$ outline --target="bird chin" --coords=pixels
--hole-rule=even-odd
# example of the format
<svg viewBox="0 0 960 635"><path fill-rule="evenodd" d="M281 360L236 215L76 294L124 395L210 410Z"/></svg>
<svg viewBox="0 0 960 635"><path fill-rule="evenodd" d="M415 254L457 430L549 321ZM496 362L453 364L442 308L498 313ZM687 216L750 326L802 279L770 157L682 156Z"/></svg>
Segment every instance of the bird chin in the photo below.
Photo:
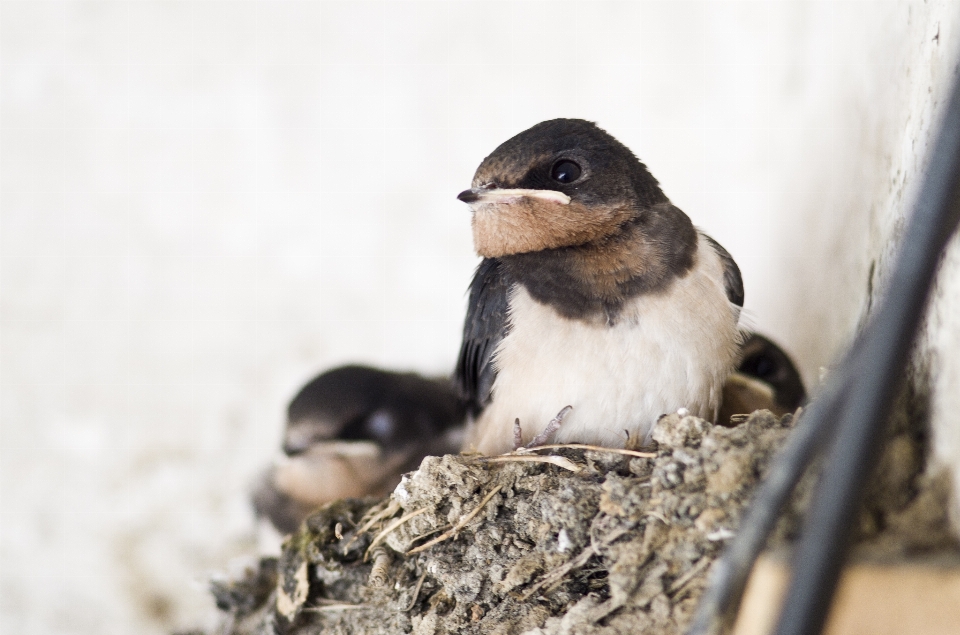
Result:
<svg viewBox="0 0 960 635"><path fill-rule="evenodd" d="M491 200L483 199L472 204L472 225L475 249L483 257L492 258L583 244L615 233L623 219L629 216L629 210L620 206L601 207L597 206L586 207L576 202L566 202L546 196L504 195ZM563 194L558 192L533 190L541 194ZM502 193L512 190L498 190Z"/></svg>
<svg viewBox="0 0 960 635"><path fill-rule="evenodd" d="M397 453L387 456L376 443L364 441L333 441L316 444L307 451L294 457L280 457L275 466L272 483L276 489L305 504L318 505L341 498L380 494L392 488L399 480L399 469L410 457L405 453Z"/></svg>

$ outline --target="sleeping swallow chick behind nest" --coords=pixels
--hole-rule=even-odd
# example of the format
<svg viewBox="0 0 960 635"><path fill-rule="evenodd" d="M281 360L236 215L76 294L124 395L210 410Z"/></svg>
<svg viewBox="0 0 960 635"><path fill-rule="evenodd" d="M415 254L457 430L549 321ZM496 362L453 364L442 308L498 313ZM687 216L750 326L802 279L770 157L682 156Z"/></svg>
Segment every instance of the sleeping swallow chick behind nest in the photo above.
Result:
<svg viewBox="0 0 960 635"><path fill-rule="evenodd" d="M451 381L355 365L328 370L307 383L289 403L282 455L260 479L252 495L256 515L267 518L282 533L292 533L311 511L324 504L342 498L386 495L399 483L403 473L416 468L426 455L454 452L462 442L463 406Z"/></svg>
<svg viewBox="0 0 960 635"><path fill-rule="evenodd" d="M479 165L472 186L457 197L471 207L474 245L482 259L471 285L462 345L454 377L473 418L463 450L496 455L538 436L566 405L572 406L555 435L555 441L623 447L627 435L644 438L660 415L682 409L711 421L716 418L724 382L737 360L740 338L737 326L744 295L740 273L732 257L670 202L646 167L620 142L591 122L558 118L538 124L503 143ZM515 441L514 424L518 418L523 430Z"/></svg>

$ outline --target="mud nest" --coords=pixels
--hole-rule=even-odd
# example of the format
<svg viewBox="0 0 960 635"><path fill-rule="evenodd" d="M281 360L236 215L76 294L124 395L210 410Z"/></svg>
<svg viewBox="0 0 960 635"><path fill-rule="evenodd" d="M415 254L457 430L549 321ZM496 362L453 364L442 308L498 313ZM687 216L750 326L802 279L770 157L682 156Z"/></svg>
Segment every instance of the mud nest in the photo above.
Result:
<svg viewBox="0 0 960 635"><path fill-rule="evenodd" d="M794 418L758 411L735 427L715 426L692 416L666 415L652 431L657 450L644 457L619 451L563 447L507 458L457 456L429 457L385 500L342 500L320 509L286 542L280 559L265 559L243 579L214 585L214 594L226 617L221 632L233 635L273 634L500 633L558 634L683 633L704 587L708 570L735 532L746 503L790 430ZM919 456L908 430L888 442L887 481L863 510L860 541L883 552L956 545L946 528L941 481L924 484ZM781 543L792 538L810 483L801 486L772 541ZM908 528L914 538L891 540L885 526Z"/></svg>

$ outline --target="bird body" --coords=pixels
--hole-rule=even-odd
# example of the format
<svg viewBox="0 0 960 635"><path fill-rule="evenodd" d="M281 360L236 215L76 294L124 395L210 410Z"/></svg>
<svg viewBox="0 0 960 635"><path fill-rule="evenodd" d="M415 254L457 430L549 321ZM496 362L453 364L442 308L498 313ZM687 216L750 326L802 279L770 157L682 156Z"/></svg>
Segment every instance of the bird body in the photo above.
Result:
<svg viewBox="0 0 960 635"><path fill-rule="evenodd" d="M582 120L562 119L543 122L505 142L480 164L472 186L458 197L472 207L475 248L483 258L471 287L456 380L474 418L464 448L490 454L513 449L515 420L519 419L525 441L540 431L567 405L573 406L556 435L558 441L623 446L626 432L643 437L660 415L682 408L709 419L715 419L724 381L737 360L739 344L738 318L743 299L742 281L735 262L720 245L694 227L689 218L669 201L645 166L622 144L594 124Z"/></svg>
<svg viewBox="0 0 960 635"><path fill-rule="evenodd" d="M573 406L555 437L557 442L580 442L612 447L624 445L626 430L644 436L659 416L685 406L692 414L710 420L715 418L724 380L734 364L738 348L738 334L722 284L722 264L705 239L701 237L695 267L663 293L637 295L626 303L615 322L610 323L601 315L592 320L565 318L548 305L537 302L519 282L510 288L507 333L493 355L498 372L491 402L478 416L467 444L481 453L494 454L510 451L514 419L520 418L525 442L541 431L565 405Z"/></svg>

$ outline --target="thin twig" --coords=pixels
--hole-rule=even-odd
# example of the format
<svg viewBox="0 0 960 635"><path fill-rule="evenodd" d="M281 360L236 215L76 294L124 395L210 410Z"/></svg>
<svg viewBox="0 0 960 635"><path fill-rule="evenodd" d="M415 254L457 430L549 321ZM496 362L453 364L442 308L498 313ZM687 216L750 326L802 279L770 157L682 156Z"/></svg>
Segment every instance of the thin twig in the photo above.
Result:
<svg viewBox="0 0 960 635"><path fill-rule="evenodd" d="M644 458L656 458L657 454L652 452L642 452L619 448L612 448L586 444L572 443L570 444L554 444L526 447L528 448L520 448L517 452L522 454L528 452L549 449L579 449L619 454Z"/></svg>
<svg viewBox="0 0 960 635"><path fill-rule="evenodd" d="M309 612L321 612L345 610L354 610L371 608L368 604L363 604L334 603L336 604L330 604L313 607L306 607L301 609L302 611Z"/></svg>
<svg viewBox="0 0 960 635"><path fill-rule="evenodd" d="M437 527L422 534L417 536L415 540L422 540L428 537L438 533L446 531L455 525L449 523L444 525Z"/></svg>
<svg viewBox="0 0 960 635"><path fill-rule="evenodd" d="M459 520L455 526L445 533L418 547L407 551L405 555L409 556L422 551L434 545L444 541L455 535L477 516L490 500L502 489L503 485L498 485L485 496L476 508Z"/></svg>
<svg viewBox="0 0 960 635"><path fill-rule="evenodd" d="M667 593L672 596L685 587L692 579L706 568L712 561L712 559L708 557L702 557L701 560L688 571L674 582L668 590Z"/></svg>
<svg viewBox="0 0 960 635"><path fill-rule="evenodd" d="M350 547L360 536L368 531L376 522L389 517L400 511L401 507L399 502L395 500L391 500L383 509L373 514L363 526L358 529L342 549L345 556Z"/></svg>
<svg viewBox="0 0 960 635"><path fill-rule="evenodd" d="M385 517L391 516L400 510L400 503L395 499L388 499L370 508L361 519L363 525L358 529L358 533L362 533L366 531L375 523Z"/></svg>
<svg viewBox="0 0 960 635"><path fill-rule="evenodd" d="M402 612L407 612L413 609L415 605L417 600L423 583L428 572L424 571L420 577L415 587L411 601L409 605Z"/></svg>
<svg viewBox="0 0 960 635"><path fill-rule="evenodd" d="M426 512L429 509L425 507L409 513L392 522L374 538L364 555L364 561L366 561L368 557L376 546L386 538L386 536L410 519Z"/></svg>
<svg viewBox="0 0 960 635"><path fill-rule="evenodd" d="M576 558L553 570L527 591L520 599L525 601L542 588L556 580L560 580L565 576L573 569L583 566L591 557L597 553L593 545L588 545Z"/></svg>
<svg viewBox="0 0 960 635"><path fill-rule="evenodd" d="M668 519L665 516L658 512L650 510L645 512L645 515L655 518L668 525L670 524Z"/></svg>
<svg viewBox="0 0 960 635"><path fill-rule="evenodd" d="M554 455L542 456L538 455L516 454L505 454L491 457L480 457L476 461L486 463L511 462L523 462L546 463L553 464L573 472L579 472L582 468L564 457Z"/></svg>
<svg viewBox="0 0 960 635"><path fill-rule="evenodd" d="M591 556L600 554L599 549L608 546L629 532L629 528L620 528L610 533L597 545L592 544L586 547L582 553L576 558L568 562L547 574L535 585L524 594L521 599L526 600L538 591L546 586L552 587L572 570L584 566Z"/></svg>

